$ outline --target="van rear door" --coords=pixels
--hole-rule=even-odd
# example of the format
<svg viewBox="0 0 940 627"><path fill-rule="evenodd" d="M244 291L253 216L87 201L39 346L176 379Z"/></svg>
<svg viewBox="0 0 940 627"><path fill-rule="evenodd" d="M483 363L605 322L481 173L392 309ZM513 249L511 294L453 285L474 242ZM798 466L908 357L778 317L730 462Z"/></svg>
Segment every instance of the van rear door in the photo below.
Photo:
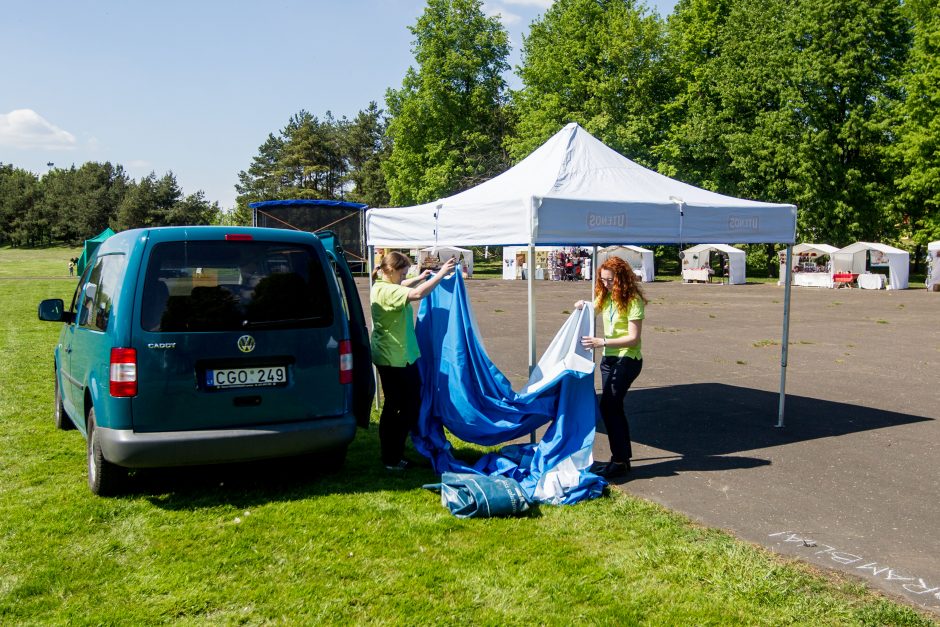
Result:
<svg viewBox="0 0 940 627"><path fill-rule="evenodd" d="M132 404L134 430L140 432L232 428L341 416L347 412L351 394L350 386L340 384L340 343L349 337L335 284L327 274L330 265L320 244L313 236L261 241L244 233L219 237L214 229L200 239L174 240L172 234L152 231L138 281L137 310L133 323L138 359L138 393Z"/></svg>
<svg viewBox="0 0 940 627"><path fill-rule="evenodd" d="M343 248L333 231L321 231L316 234L334 265L335 271L346 305L353 358L353 409L358 426L368 429L376 388L371 356L371 344L360 299L354 278L347 262Z"/></svg>

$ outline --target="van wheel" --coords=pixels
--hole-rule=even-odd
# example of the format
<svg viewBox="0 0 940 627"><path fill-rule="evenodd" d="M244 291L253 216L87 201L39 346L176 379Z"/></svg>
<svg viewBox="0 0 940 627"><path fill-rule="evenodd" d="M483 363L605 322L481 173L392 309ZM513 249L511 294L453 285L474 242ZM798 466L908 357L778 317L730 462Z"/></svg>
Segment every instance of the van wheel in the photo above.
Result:
<svg viewBox="0 0 940 627"><path fill-rule="evenodd" d="M68 416L63 405L61 389L59 382L58 372L56 372L54 379L54 423L57 429L62 430L70 430L75 429L75 425Z"/></svg>
<svg viewBox="0 0 940 627"><path fill-rule="evenodd" d="M122 492L127 476L127 469L111 463L104 458L99 443L97 433L94 407L89 412L88 420L87 441L88 480L90 490L95 494L101 496L113 496Z"/></svg>

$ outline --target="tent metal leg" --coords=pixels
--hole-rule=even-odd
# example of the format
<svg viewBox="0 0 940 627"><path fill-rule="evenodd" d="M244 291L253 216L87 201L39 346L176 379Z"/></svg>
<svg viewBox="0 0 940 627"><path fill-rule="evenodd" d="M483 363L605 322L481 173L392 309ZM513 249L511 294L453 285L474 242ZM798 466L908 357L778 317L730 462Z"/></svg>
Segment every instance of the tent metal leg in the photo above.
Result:
<svg viewBox="0 0 940 627"><path fill-rule="evenodd" d="M784 427L785 405L786 371L788 363L789 329L791 295L792 273L792 244L788 244L786 255L785 290L781 354L780 391L778 413L778 423L775 425L778 429Z"/></svg>
<svg viewBox="0 0 940 627"><path fill-rule="evenodd" d="M367 258L366 262L367 274L367 279L371 286L372 274L374 269L375 247L373 246L368 246L367 251ZM372 368L373 377L375 382L375 389L376 391L374 401L375 409L378 410L380 406L381 387L377 369L373 363ZM370 338L372 329L370 327Z"/></svg>
<svg viewBox="0 0 940 627"><path fill-rule="evenodd" d="M527 263L527 284L528 306L528 371L530 378L536 365L536 340L535 319L534 286L535 248L534 243L530 243L528 248ZM535 431L530 433L530 442L535 444L536 440Z"/></svg>

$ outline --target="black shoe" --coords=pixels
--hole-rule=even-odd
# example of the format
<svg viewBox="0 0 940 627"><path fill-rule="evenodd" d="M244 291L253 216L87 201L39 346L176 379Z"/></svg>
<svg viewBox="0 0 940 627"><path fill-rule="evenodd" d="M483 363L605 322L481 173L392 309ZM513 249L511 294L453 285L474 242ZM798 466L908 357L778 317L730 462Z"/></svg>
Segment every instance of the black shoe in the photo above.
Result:
<svg viewBox="0 0 940 627"><path fill-rule="evenodd" d="M396 463L392 464L385 464L385 469L389 471L396 472L401 472L413 467L415 465L407 459L402 459Z"/></svg>
<svg viewBox="0 0 940 627"><path fill-rule="evenodd" d="M626 477L631 470L629 461L625 462L620 462L610 461L601 468L594 471L594 474L606 479L614 479Z"/></svg>

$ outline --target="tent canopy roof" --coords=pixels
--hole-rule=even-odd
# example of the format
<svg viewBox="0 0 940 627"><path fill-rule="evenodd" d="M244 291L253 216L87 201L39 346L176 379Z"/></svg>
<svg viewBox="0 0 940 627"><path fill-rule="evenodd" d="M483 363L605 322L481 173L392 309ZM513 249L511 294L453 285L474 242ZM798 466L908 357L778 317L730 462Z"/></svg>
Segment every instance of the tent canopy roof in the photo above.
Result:
<svg viewBox="0 0 940 627"><path fill-rule="evenodd" d="M815 252L822 255L828 255L840 249L827 244L805 243L801 243L793 247L792 255L796 255L809 252Z"/></svg>
<svg viewBox="0 0 940 627"><path fill-rule="evenodd" d="M693 254L708 250L713 250L725 253L731 255L746 255L745 251L729 245L723 244L699 244L701 245L694 246L684 250L683 252Z"/></svg>
<svg viewBox="0 0 940 627"><path fill-rule="evenodd" d="M928 250L940 250L940 240L937 241L929 242L927 246Z"/></svg>
<svg viewBox="0 0 940 627"><path fill-rule="evenodd" d="M620 155L572 122L519 163L499 176L445 199L411 207L367 210L368 243L375 246L402 247L420 245L552 244L569 245L636 243L715 242L794 243L797 213L795 205L767 203L726 196L677 181L648 169Z"/></svg>
<svg viewBox="0 0 940 627"><path fill-rule="evenodd" d="M606 252L620 248L626 248L638 253L652 253L653 251L649 249L634 245L613 245L601 249L597 252Z"/></svg>
<svg viewBox="0 0 940 627"><path fill-rule="evenodd" d="M875 250L892 255L900 254L909 256L908 252L891 246L879 243L861 242L857 242L834 252L841 254L853 254L865 250Z"/></svg>

